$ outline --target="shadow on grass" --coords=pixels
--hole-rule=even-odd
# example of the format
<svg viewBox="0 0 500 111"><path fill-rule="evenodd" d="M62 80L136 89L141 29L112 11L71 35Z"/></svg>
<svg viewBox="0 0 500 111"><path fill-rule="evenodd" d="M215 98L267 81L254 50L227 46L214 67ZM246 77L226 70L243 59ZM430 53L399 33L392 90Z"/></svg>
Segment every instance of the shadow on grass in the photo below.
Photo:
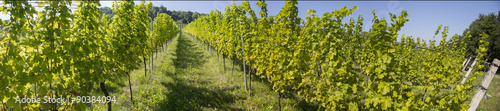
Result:
<svg viewBox="0 0 500 111"><path fill-rule="evenodd" d="M196 51L195 45L192 41L185 37L179 37L176 51L176 56L178 57L173 60L175 68L178 69L178 68L185 69L191 66L191 68L196 68L200 66L207 61L203 59L200 58L203 58L202 52ZM187 35L183 35L181 36L185 36Z"/></svg>
<svg viewBox="0 0 500 111"><path fill-rule="evenodd" d="M242 110L240 109L236 109L229 107L229 104L234 102L239 98L223 91L226 89L211 89L203 87L194 87L187 84L188 82L179 78L175 78L173 83L168 83L162 82L161 84L172 92L164 92L167 96L166 101L159 102L162 108L160 109L169 111L186 110L202 110L205 108L216 108L219 110Z"/></svg>
<svg viewBox="0 0 500 111"><path fill-rule="evenodd" d="M162 87L163 86L170 91L168 92L164 92L166 99L160 101L158 105L160 105L160 110L170 111L185 110L206 110L206 108L213 108L219 110L243 110L230 107L230 104L241 98L239 98L227 92L228 89L205 87L203 87L211 81L201 80L191 80L187 78L183 78L183 76L188 76L203 75L203 73L195 73L185 70L191 70L199 67L207 62L202 53L195 46L194 42L188 39L186 35L182 35L182 36L178 38L178 42L176 52L173 56L177 56L173 61L175 69L176 69L175 74L165 74L169 77L173 79L173 82L161 82Z"/></svg>

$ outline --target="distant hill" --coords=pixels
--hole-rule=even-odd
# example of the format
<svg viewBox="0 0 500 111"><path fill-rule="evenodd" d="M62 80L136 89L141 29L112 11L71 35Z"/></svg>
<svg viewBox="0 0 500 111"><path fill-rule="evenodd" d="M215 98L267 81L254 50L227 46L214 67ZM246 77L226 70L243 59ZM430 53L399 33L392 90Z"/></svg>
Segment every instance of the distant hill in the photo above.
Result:
<svg viewBox="0 0 500 111"><path fill-rule="evenodd" d="M150 17L154 19L157 15L158 11L160 13L165 13L171 16L173 20L179 22L187 24L193 21L200 16L207 15L202 13L187 11L175 11L167 10L167 8L163 6L157 7L158 6L153 6L153 8L151 12L151 14L149 14ZM99 8L103 13L104 14L108 15L111 19L115 14L110 7L101 7L103 8Z"/></svg>

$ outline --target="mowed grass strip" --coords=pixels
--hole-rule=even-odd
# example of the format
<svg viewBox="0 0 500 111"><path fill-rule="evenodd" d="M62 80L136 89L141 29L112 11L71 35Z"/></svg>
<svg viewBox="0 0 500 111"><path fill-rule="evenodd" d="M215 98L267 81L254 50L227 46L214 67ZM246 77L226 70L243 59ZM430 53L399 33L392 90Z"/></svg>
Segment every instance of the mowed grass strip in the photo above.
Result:
<svg viewBox="0 0 500 111"><path fill-rule="evenodd" d="M111 89L110 96L116 96L116 102L113 103L113 110L164 110L168 111L187 110L277 110L278 94L272 90L272 86L264 79L259 78L254 75L252 78L252 95L249 96L247 91L244 90L244 81L241 61L235 61L235 65L233 74L231 74L233 60L225 58L226 69L224 72L222 57L221 53L218 60L216 50L211 53L194 38L185 34L180 34L178 37L174 38L162 52L158 52L158 58L155 57L153 70L151 73L148 66L148 75L144 78L144 65L139 69L134 70L131 74L132 87L136 106L132 106L129 99L128 82L126 76L116 78L116 80L106 82L106 86ZM281 104L282 110L292 111L311 110L317 110L318 106L315 104L308 103L296 94L292 94L281 98ZM108 107L104 104L90 104L88 110L104 110ZM100 96L105 95L95 86L95 90L93 95ZM147 61L148 65L151 62Z"/></svg>

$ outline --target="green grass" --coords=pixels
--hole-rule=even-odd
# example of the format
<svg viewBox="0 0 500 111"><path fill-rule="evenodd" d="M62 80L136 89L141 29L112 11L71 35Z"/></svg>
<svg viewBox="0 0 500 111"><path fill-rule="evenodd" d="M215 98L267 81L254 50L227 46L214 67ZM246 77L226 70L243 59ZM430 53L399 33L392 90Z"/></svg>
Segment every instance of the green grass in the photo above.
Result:
<svg viewBox="0 0 500 111"><path fill-rule="evenodd" d="M218 59L215 50L211 53L207 50L193 38L187 35L183 34L171 40L164 52L158 52L158 56L154 62L153 72L150 72L148 67L148 75L144 77L144 66L131 72L131 79L135 106L132 106L129 97L128 78L124 76L111 81L106 81L106 86L110 91L110 95L116 97L116 102L112 103L113 110L130 110L134 109L143 110L165 110L169 111L182 110L277 110L278 94L272 90L272 86L268 83L266 79L261 79L254 76L251 81L252 91L252 95L249 96L247 91L244 90L244 81L241 63L237 61L234 69L234 73L231 75L231 68L233 62L229 59L225 58L226 69L224 72L222 58ZM300 97L296 95L281 98L281 104L282 110L290 111L301 110L317 110L318 106L314 104L307 103ZM88 110L104 110L108 107L104 104L93 104L88 106ZM95 86L92 95L103 96L104 94Z"/></svg>
<svg viewBox="0 0 500 111"><path fill-rule="evenodd" d="M497 71L486 92L486 94L488 94L492 96L491 98L487 99L486 99L483 97L477 109L475 110L480 111L489 111L500 110L500 71ZM476 94L479 84L481 83L484 78L484 74L482 75L478 75L475 80L474 82L473 80L474 89L473 93L470 94L471 99Z"/></svg>

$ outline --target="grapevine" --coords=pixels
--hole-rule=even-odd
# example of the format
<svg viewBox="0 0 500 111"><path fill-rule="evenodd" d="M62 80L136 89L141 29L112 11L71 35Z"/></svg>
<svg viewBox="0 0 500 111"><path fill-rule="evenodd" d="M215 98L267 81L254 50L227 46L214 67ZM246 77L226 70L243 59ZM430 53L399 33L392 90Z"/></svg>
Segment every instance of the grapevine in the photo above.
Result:
<svg viewBox="0 0 500 111"><path fill-rule="evenodd" d="M236 58L248 60L247 65L256 70L256 75L266 79L272 84L272 88L279 94L296 92L310 102L320 102L320 107L330 110L358 110L362 109L381 110L452 110L465 109L469 107L464 103L468 100L467 95L472 89L471 83L475 78L468 79L464 85L459 82L462 77L462 59L465 55L466 37L459 44L459 37L455 36L448 39L448 27L439 26L435 33L435 37L439 34L443 35L440 43L436 43L435 39L427 42L417 37L402 35L398 33L409 19L406 11L402 11L400 15L390 13L387 19L379 18L372 10L373 24L368 32L362 32L363 18L360 14L357 19L351 18L346 23L344 18L351 15L358 7L354 6L350 8L346 7L331 12L327 12L320 17L312 9L308 11L308 15L304 20L298 17L297 1L287 1L278 15L272 16L267 15L267 6L265 2L259 0L257 4L261 8L260 19L256 18L247 1L240 5L235 4L226 8L223 16L218 11L197 19L182 30L208 44L217 46L217 50ZM240 45L239 37L244 37L244 46ZM241 48L245 50L244 54L238 52ZM401 43L396 41L400 35ZM480 51L485 51L485 44ZM480 55L478 59L482 59L484 55Z"/></svg>

